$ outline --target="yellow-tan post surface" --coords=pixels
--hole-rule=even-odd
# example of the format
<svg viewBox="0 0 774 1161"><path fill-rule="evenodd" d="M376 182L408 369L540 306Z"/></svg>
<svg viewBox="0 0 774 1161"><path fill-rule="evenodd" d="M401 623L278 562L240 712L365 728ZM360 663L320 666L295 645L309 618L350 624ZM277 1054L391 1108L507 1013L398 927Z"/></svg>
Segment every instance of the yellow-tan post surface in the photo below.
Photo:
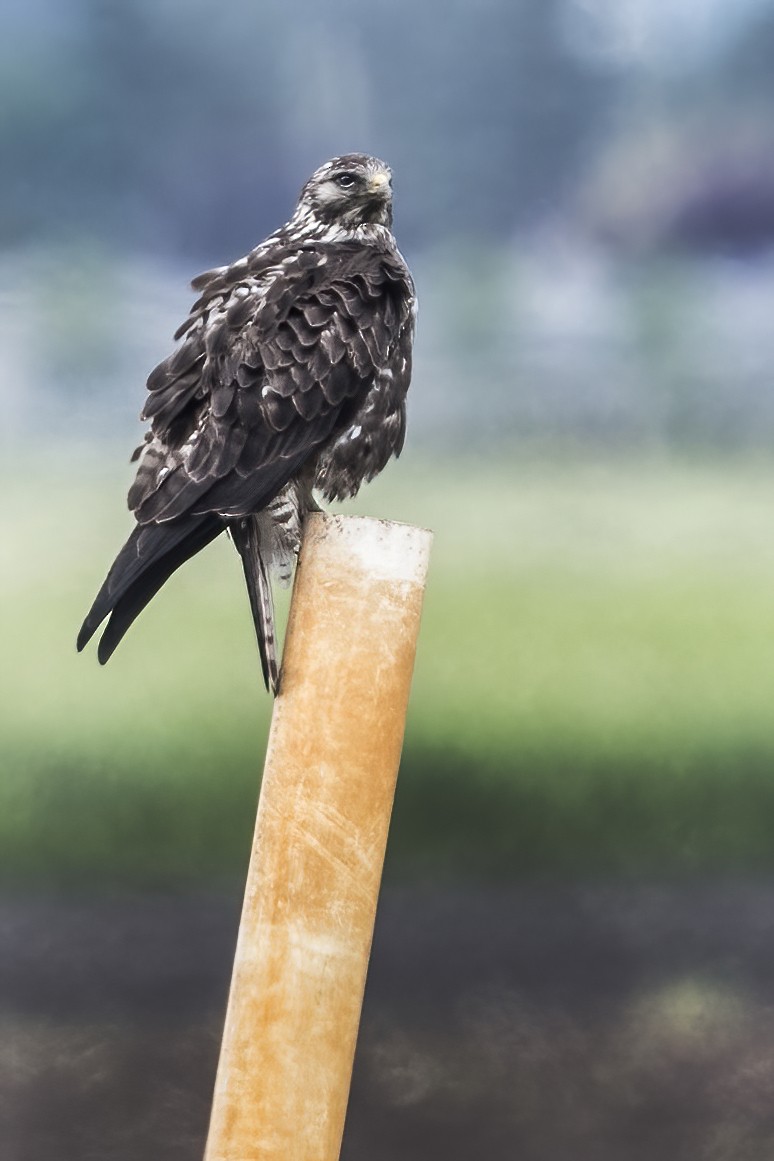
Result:
<svg viewBox="0 0 774 1161"><path fill-rule="evenodd" d="M307 521L285 643L281 692L274 709L214 1097L205 1161L335 1161L339 1156L380 881L404 729L431 538L425 529L367 518L315 515Z"/></svg>

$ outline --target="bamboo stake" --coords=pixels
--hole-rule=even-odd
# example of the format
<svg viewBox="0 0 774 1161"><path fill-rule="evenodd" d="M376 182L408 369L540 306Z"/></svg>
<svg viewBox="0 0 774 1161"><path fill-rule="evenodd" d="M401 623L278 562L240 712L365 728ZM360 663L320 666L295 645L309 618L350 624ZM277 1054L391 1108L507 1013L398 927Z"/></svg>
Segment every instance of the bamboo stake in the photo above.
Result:
<svg viewBox="0 0 774 1161"><path fill-rule="evenodd" d="M315 515L308 521L296 579L285 647L281 694L275 703L204 1161L335 1161L339 1156L382 867L402 740L432 534L418 528L366 518Z"/></svg>

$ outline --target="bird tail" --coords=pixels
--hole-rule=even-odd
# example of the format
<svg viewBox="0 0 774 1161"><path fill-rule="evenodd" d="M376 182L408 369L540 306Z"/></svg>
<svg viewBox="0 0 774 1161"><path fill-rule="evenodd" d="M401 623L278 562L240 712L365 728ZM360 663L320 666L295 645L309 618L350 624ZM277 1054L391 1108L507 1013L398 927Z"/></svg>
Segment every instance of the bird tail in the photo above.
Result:
<svg viewBox="0 0 774 1161"><path fill-rule="evenodd" d="M263 675L267 690L276 696L279 691L279 669L276 646L274 608L269 573L266 560L261 550L261 529L258 517L251 517L230 524L230 533L241 558L248 591Z"/></svg>
<svg viewBox="0 0 774 1161"><path fill-rule="evenodd" d="M99 642L98 659L103 664L108 660L132 623L174 571L219 535L225 528L224 522L217 516L210 514L199 517L190 517L175 522L137 526L118 555L81 628L77 641L78 651L82 650L105 618L110 614L110 620Z"/></svg>

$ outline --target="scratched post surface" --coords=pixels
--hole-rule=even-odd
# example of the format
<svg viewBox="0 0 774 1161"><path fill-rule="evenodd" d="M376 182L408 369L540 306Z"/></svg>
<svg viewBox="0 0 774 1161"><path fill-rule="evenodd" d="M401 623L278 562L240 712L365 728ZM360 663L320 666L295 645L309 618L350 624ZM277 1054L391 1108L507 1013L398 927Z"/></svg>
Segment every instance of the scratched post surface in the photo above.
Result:
<svg viewBox="0 0 774 1161"><path fill-rule="evenodd" d="M275 704L217 1078L205 1161L334 1161L339 1155L377 900L402 742L431 538L426 530L367 518L314 515L307 523L286 638L281 695Z"/></svg>

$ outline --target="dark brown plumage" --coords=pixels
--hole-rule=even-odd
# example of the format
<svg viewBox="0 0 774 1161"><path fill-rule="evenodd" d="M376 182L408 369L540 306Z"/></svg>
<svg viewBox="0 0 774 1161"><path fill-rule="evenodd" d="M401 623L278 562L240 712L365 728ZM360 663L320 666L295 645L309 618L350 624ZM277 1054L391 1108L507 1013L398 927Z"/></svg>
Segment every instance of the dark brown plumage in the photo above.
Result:
<svg viewBox="0 0 774 1161"><path fill-rule="evenodd" d="M313 487L329 500L349 498L401 451L405 432L405 398L410 379L415 309L413 282L391 234L390 170L379 160L354 153L325 163L306 184L292 219L239 262L200 275L192 284L201 295L177 333L178 349L150 374L143 418L150 421L128 501L138 524L112 567L81 629L77 646L81 650L107 615L111 615L97 652L104 663L136 617L174 570L226 529L242 556L266 684L276 692L278 679L270 579L289 580L305 514L314 508Z"/></svg>

